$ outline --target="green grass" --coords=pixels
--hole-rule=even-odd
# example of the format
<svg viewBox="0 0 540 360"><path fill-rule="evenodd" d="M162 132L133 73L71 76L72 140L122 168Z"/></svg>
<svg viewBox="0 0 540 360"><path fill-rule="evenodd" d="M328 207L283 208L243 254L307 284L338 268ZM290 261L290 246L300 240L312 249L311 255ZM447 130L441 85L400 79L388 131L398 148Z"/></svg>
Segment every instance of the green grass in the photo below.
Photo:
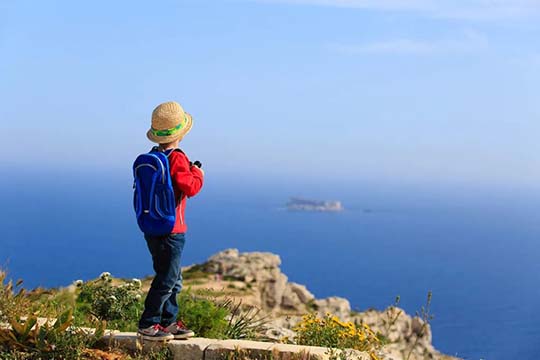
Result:
<svg viewBox="0 0 540 360"><path fill-rule="evenodd" d="M208 278L210 274L204 271L204 267L201 265L193 265L187 270L182 272L183 279L185 280L204 279Z"/></svg>

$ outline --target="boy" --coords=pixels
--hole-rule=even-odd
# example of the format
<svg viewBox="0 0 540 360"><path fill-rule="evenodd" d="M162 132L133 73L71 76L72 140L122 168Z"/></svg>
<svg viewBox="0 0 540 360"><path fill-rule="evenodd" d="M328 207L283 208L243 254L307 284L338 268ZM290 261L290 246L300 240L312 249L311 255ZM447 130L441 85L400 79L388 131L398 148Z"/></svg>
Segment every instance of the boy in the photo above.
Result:
<svg viewBox="0 0 540 360"><path fill-rule="evenodd" d="M203 186L204 173L197 161L194 166L188 158L178 147L179 143L192 128L192 117L184 111L177 102L166 102L156 107L153 112L151 129L147 133L147 137L153 142L158 143L157 150L163 152L168 156L171 176L176 201L176 217L174 227L171 234L157 237L145 235L148 248L152 256L153 267L156 274L145 301L145 308L140 320L138 333L144 340L159 341L175 339L184 339L194 336L193 332L186 328L184 324L176 319L178 311L177 296L182 287L182 279L180 261L185 241L185 233L187 229L184 213L186 204L186 199L195 196Z"/></svg>

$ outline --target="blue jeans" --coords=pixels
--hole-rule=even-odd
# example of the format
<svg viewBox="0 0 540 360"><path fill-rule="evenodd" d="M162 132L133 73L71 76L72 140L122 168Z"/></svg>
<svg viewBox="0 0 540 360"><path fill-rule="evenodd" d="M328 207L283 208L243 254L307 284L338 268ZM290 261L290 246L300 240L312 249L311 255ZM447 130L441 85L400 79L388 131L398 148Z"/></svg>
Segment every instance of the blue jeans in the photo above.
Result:
<svg viewBox="0 0 540 360"><path fill-rule="evenodd" d="M156 236L145 236L149 250L152 256L153 267L156 274L153 280L145 301L145 308L143 313L139 322L139 328L146 328L156 324L160 324L165 327L176 321L178 310L177 295L180 291L182 287L182 278L180 261L185 242L185 234L179 233L156 237Z"/></svg>

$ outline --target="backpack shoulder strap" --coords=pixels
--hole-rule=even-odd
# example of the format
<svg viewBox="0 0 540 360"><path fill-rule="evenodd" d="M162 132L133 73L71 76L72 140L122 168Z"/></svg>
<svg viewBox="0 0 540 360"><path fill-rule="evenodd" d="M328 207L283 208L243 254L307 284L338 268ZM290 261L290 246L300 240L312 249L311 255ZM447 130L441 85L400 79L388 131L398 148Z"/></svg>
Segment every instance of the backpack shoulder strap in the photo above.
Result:
<svg viewBox="0 0 540 360"><path fill-rule="evenodd" d="M173 149L170 149L164 152L167 157L169 158L172 153L177 152L181 153L185 155L185 154L181 149L177 148Z"/></svg>
<svg viewBox="0 0 540 360"><path fill-rule="evenodd" d="M159 147L160 146L153 146L150 151L151 152L160 152L164 154L168 157L174 152L179 152L185 155L185 154L182 150L178 148L172 149L168 149L164 151L160 150Z"/></svg>

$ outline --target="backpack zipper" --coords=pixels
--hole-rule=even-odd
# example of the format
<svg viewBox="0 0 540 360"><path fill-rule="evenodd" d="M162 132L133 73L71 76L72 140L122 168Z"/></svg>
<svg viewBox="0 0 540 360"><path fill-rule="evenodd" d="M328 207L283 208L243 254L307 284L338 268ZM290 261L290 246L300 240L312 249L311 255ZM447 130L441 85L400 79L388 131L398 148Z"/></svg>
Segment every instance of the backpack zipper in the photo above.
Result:
<svg viewBox="0 0 540 360"><path fill-rule="evenodd" d="M142 164L138 165L135 169L135 172L137 172L137 171L140 167L144 167L145 166L150 167L155 171L157 171L157 168L154 166L150 164Z"/></svg>
<svg viewBox="0 0 540 360"><path fill-rule="evenodd" d="M157 196L156 195L155 200L156 204L155 209L159 216L161 216L162 218L166 218L165 217L161 212L159 208L160 208L160 206L159 197Z"/></svg>

